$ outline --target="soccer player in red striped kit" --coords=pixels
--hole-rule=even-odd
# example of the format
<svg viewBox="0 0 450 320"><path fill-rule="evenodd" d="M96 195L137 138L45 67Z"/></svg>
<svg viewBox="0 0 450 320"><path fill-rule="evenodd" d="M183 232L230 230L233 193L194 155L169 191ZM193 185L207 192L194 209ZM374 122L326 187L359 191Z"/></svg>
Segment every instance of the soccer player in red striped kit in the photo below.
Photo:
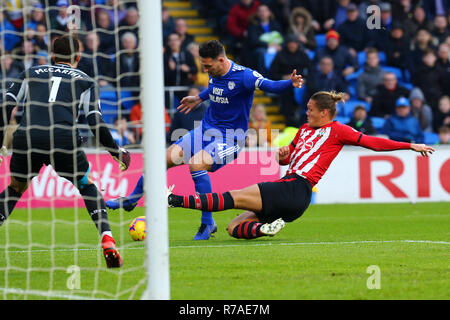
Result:
<svg viewBox="0 0 450 320"><path fill-rule="evenodd" d="M291 222L300 217L309 205L311 199L312 187L318 183L345 144L364 147L376 151L413 150L427 156L435 151L432 147L422 144L399 142L387 139L365 135L346 125L333 121L336 114L336 104L344 100L344 93L321 91L312 96L307 105L307 116L308 122L301 127L290 145L281 147L278 152L278 160L281 165L289 165L286 175L278 181L259 183L240 190L231 191L220 194L214 193L180 196L170 193L173 188L169 189L168 202L169 207L182 207L210 211L221 211L234 208L247 210L232 220L229 224L227 229L229 234L236 238L254 239L263 236L273 236L285 226L285 222Z"/></svg>

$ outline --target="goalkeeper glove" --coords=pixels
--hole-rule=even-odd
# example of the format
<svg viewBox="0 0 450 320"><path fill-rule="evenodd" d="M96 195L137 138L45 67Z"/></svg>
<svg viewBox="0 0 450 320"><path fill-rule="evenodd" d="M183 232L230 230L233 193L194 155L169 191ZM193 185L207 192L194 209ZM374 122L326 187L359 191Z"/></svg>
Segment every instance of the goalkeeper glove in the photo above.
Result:
<svg viewBox="0 0 450 320"><path fill-rule="evenodd" d="M127 150L121 147L120 147L117 154L113 156L113 159L119 163L119 168L123 171L127 170L130 164L131 160L130 152Z"/></svg>

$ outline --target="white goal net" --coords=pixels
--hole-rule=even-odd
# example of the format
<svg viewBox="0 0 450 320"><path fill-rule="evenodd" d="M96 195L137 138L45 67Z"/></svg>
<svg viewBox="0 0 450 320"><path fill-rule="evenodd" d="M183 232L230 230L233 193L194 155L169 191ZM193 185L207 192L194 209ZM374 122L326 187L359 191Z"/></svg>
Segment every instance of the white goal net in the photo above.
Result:
<svg viewBox="0 0 450 320"><path fill-rule="evenodd" d="M55 39L64 34L76 35L81 43L81 58L77 69L96 81L104 121L109 127L116 142L131 152L131 166L123 173L112 157L102 146L98 137L92 133L83 108L75 121L79 129L81 148L85 153L89 162L90 178L105 200L127 195L131 192L143 172L143 155L141 151L142 131L142 113L140 95L140 71L139 2L130 0L1 0L0 5L0 81L3 124L3 144L9 150L0 167L0 191L9 190L12 179L10 170L12 153L18 148L12 142L14 131L23 118L30 115L27 110L40 102L30 100L30 94L26 92L14 108L11 117L6 119L7 91L13 82L20 82L22 71L41 65L43 72L52 72L52 45ZM146 287L145 252L145 241L133 241L129 235L129 225L134 218L145 215L141 200L135 211L108 210L109 226L123 261L123 268L107 268L101 242L101 236L87 209L78 189L68 180L59 176L51 165L43 165L38 175L29 181L29 185L0 229L0 299L140 299ZM11 193L6 192L1 203L4 212L8 207ZM82 102L74 101L66 106L76 110ZM72 84L72 95L76 96L75 77ZM28 167L33 167L33 163L28 156ZM31 147L26 153L37 151ZM28 137L33 133L27 128ZM54 87L56 82L47 84Z"/></svg>

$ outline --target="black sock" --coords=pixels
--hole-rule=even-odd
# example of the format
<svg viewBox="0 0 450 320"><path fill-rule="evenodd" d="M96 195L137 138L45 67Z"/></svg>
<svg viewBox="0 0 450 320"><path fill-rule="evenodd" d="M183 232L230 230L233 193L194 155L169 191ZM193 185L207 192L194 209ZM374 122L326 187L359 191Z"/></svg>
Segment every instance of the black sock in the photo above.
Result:
<svg viewBox="0 0 450 320"><path fill-rule="evenodd" d="M84 200L86 208L87 209L99 232L101 236L103 232L107 231L111 231L108 220L106 205L103 197L94 184L90 184L81 190L80 192Z"/></svg>
<svg viewBox="0 0 450 320"><path fill-rule="evenodd" d="M181 207L213 212L226 210L234 208L234 201L230 193L231 192L226 192L222 194L217 193L213 193L199 194L187 196L170 195L168 200L170 205L174 207Z"/></svg>
<svg viewBox="0 0 450 320"><path fill-rule="evenodd" d="M12 212L16 204L22 195L22 194L16 191L12 188L8 186L0 195L0 226L7 219Z"/></svg>
<svg viewBox="0 0 450 320"><path fill-rule="evenodd" d="M260 229L263 224L259 222L253 221L243 221L238 225L234 228L232 233L233 237L237 238L252 239L257 238L263 236L260 232Z"/></svg>

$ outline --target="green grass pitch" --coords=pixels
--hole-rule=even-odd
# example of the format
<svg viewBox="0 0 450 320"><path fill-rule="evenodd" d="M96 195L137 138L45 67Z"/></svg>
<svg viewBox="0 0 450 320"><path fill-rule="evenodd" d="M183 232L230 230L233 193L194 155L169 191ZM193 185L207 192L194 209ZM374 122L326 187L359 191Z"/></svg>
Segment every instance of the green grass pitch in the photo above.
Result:
<svg viewBox="0 0 450 320"><path fill-rule="evenodd" d="M317 205L312 205L300 219L287 225L278 236L248 241L232 239L226 232L227 223L241 211L230 211L213 214L219 227L215 237L208 241L192 241L200 220L200 212L184 209L169 209L171 299L217 299L221 300L246 299L281 299L285 300L308 299L450 299L450 203L432 203L406 204ZM77 209L50 209L16 210L6 224L0 228L0 299L139 299L144 289L144 242L133 242L128 234L128 225L134 217L144 215L144 208L137 208L131 213L121 211L109 212L112 229L124 260L124 267L120 270L106 269L96 230L84 208ZM378 276L380 289L369 289L368 284L374 276ZM368 266L378 266L379 274L368 273Z"/></svg>

